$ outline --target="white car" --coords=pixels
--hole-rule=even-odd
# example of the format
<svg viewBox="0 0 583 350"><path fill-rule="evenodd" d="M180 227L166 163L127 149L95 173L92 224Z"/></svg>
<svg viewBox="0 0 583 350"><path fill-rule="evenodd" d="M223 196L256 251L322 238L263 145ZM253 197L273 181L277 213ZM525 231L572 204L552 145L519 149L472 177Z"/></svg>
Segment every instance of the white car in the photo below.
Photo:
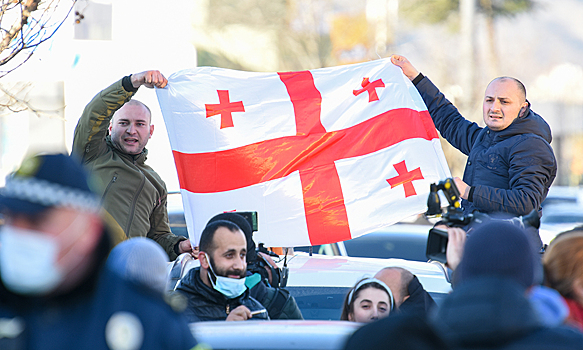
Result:
<svg viewBox="0 0 583 350"><path fill-rule="evenodd" d="M451 286L447 279L442 265L436 262L432 263L411 261L399 259L356 258L355 257L315 255L311 256L303 252L298 252L286 258L289 275L286 288L294 297L305 319L322 320L339 320L343 301L349 289L360 279L366 276L371 277L384 267L395 266L404 268L416 275L420 282L438 304L451 290ZM174 289L178 282L179 276L183 276L192 268L199 266L197 262L184 253L176 260L170 273L169 290ZM281 268L284 264L284 258L277 263Z"/></svg>
<svg viewBox="0 0 583 350"><path fill-rule="evenodd" d="M363 324L345 321L320 321L298 320L273 320L271 321L251 321L239 322L213 321L194 323L190 325L191 331L199 343L207 344L214 350L232 349L283 350L309 349L314 350L331 350L342 349L348 337Z"/></svg>
<svg viewBox="0 0 583 350"><path fill-rule="evenodd" d="M286 260L289 271L289 278L286 288L294 297L306 320L282 320L234 322L219 321L192 323L191 329L197 341L210 345L212 349L342 349L346 340L361 324L339 320L343 301L349 289L360 279L365 276L372 276L384 267L395 266L406 268L417 276L422 285L432 296L438 305L451 290L451 284L446 280L442 266L437 263L418 262L399 259L360 258L341 256L310 255L303 252L298 252L293 255L288 255ZM170 281L171 290L176 284L178 275L184 276L188 270L198 266L198 262L183 253L173 264L176 277ZM281 267L284 263L284 258L277 263Z"/></svg>

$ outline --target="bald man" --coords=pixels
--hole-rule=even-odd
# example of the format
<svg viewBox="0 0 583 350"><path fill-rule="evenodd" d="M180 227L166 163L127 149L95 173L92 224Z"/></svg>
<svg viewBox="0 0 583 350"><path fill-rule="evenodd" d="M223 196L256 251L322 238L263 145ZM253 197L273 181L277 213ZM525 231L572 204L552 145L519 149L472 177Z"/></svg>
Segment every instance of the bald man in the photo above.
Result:
<svg viewBox="0 0 583 350"><path fill-rule="evenodd" d="M395 309L400 313L419 315L426 315L430 310L436 306L435 301L423 287L415 275L403 268L399 267L386 267L375 274L374 278L378 279L385 283L391 290L393 294L395 305Z"/></svg>
<svg viewBox="0 0 583 350"><path fill-rule="evenodd" d="M455 183L460 191L464 213L468 214L477 211L488 213L501 212L519 216L528 214L533 210L537 210L542 215L541 204L556 176L557 164L550 143L552 139L550 128L543 118L530 109L530 104L526 98L526 89L519 80L509 77L499 77L492 80L486 88L483 104L483 115L484 127L465 119L429 79L422 74L403 56L393 55L390 60L400 68L416 87L425 103L436 127L444 138L453 146L468 156L463 179L455 178ZM532 243L538 248L543 247L537 229L531 229L529 233Z"/></svg>

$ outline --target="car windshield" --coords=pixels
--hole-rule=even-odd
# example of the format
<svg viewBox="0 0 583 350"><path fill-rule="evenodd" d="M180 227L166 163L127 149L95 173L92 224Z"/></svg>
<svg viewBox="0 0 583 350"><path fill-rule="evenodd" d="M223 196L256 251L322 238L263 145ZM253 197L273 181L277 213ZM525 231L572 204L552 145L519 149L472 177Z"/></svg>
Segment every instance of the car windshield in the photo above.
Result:
<svg viewBox="0 0 583 350"><path fill-rule="evenodd" d="M361 257L384 258L397 258L416 261L427 261L425 253L426 252L427 236L418 238L414 235L408 236L405 234L397 236L388 237L387 235L373 233L366 235L344 242L348 256Z"/></svg>

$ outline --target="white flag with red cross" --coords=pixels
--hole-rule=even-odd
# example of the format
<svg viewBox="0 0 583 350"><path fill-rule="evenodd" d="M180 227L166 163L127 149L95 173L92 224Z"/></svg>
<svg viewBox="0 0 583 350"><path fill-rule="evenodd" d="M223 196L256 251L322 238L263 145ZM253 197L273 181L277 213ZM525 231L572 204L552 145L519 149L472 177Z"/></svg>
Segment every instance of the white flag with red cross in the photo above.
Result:
<svg viewBox="0 0 583 350"><path fill-rule="evenodd" d="M156 90L167 128L179 178L189 236L195 245L209 219L219 213L230 211L258 211L258 231L254 235L254 241L267 245L288 247L323 244L347 240L388 226L402 219L425 211L430 184L451 176L441 148L437 132L424 104L415 87L388 58L365 63L297 72L273 73L244 72L210 67L202 67L181 71L171 75L167 88Z"/></svg>

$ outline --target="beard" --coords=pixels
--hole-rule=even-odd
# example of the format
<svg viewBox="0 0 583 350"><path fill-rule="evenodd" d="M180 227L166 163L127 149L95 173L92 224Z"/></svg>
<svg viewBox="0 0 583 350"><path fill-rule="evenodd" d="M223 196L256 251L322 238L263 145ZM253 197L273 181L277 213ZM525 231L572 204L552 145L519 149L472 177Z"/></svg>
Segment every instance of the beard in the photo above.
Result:
<svg viewBox="0 0 583 350"><path fill-rule="evenodd" d="M215 262L213 258L209 255L207 255L210 261L209 260L211 267L212 265L211 275L214 271L215 276L227 277L236 275L242 278L246 276L246 269L223 269L215 264Z"/></svg>

